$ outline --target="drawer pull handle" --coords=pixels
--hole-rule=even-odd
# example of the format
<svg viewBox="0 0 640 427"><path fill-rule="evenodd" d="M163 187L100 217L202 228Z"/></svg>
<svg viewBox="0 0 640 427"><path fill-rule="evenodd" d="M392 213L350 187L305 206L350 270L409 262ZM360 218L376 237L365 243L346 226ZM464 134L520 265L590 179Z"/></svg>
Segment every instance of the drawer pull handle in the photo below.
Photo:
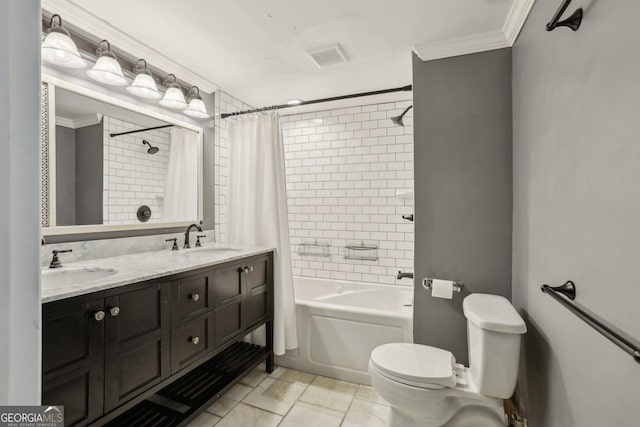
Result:
<svg viewBox="0 0 640 427"><path fill-rule="evenodd" d="M199 342L199 337L197 336L193 337L190 337L190 341L195 345L197 345Z"/></svg>
<svg viewBox="0 0 640 427"><path fill-rule="evenodd" d="M244 272L247 273L252 272L254 268L253 267L253 266L248 267L247 265L245 268L244 266Z"/></svg>
<svg viewBox="0 0 640 427"><path fill-rule="evenodd" d="M94 312L93 316L96 321L102 321L105 317L105 312L101 310L100 311Z"/></svg>
<svg viewBox="0 0 640 427"><path fill-rule="evenodd" d="M193 300L194 301L198 301L200 297L198 293L194 293L189 295L189 299Z"/></svg>
<svg viewBox="0 0 640 427"><path fill-rule="evenodd" d="M109 311L110 315L114 317L118 316L118 315L120 312L120 308L116 306L117 307L111 307Z"/></svg>

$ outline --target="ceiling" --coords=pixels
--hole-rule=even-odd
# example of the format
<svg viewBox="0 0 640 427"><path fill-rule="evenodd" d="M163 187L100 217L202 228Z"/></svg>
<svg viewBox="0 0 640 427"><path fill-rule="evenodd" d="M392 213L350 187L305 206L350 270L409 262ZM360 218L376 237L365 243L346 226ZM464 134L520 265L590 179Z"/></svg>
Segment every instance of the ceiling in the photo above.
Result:
<svg viewBox="0 0 640 427"><path fill-rule="evenodd" d="M194 75L180 77L188 81L201 79L200 85L211 89L217 87L255 107L284 103L291 98L312 99L403 86L411 83L412 51L427 60L508 46L512 45L534 0L225 0L194 0L178 2L174 0L43 0L43 8L58 13L71 22L110 40L114 46L125 43L131 54L143 56L151 63L156 55L165 65L168 58ZM311 61L305 50L340 43L349 59L346 63L320 68Z"/></svg>

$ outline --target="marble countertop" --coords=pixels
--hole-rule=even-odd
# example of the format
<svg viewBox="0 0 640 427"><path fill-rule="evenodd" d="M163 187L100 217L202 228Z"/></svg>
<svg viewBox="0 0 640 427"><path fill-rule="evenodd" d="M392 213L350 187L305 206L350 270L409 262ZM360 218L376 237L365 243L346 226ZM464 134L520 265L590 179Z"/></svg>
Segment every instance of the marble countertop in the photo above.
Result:
<svg viewBox="0 0 640 427"><path fill-rule="evenodd" d="M43 268L41 295L41 302L45 303L122 286L179 273L203 267L211 266L243 258L273 251L275 248L259 247L246 247L212 244L204 244L202 248L182 249L175 251L167 250L137 253L79 262L65 263L62 254L63 267L58 269ZM47 274L59 274L66 270L83 270L96 268L116 270L115 274L105 277L78 284L59 283L55 284L47 281Z"/></svg>

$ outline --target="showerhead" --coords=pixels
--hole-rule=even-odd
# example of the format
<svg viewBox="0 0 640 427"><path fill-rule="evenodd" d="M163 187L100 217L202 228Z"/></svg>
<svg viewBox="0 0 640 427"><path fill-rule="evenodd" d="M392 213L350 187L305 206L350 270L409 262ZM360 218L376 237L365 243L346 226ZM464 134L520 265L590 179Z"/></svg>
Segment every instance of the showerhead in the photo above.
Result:
<svg viewBox="0 0 640 427"><path fill-rule="evenodd" d="M397 126L404 126L403 120L403 116L412 108L412 105L408 107L398 116L395 116L390 118L394 125Z"/></svg>
<svg viewBox="0 0 640 427"><path fill-rule="evenodd" d="M143 140L143 145L148 145L149 147L147 151L148 154L155 154L160 151L158 147L153 147L147 140Z"/></svg>

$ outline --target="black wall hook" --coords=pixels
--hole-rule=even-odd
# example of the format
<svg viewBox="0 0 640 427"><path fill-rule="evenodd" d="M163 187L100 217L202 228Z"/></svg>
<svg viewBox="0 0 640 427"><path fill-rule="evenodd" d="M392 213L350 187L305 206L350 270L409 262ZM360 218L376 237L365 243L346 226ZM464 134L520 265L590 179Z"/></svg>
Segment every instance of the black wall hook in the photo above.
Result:
<svg viewBox="0 0 640 427"><path fill-rule="evenodd" d="M583 15L583 9L581 8L577 9L571 16L564 20L560 21L560 19L568 7L572 0L563 0L563 2L558 9L550 22L546 24L547 31L551 31L558 27L563 26L571 28L573 31L577 31L580 27Z"/></svg>

